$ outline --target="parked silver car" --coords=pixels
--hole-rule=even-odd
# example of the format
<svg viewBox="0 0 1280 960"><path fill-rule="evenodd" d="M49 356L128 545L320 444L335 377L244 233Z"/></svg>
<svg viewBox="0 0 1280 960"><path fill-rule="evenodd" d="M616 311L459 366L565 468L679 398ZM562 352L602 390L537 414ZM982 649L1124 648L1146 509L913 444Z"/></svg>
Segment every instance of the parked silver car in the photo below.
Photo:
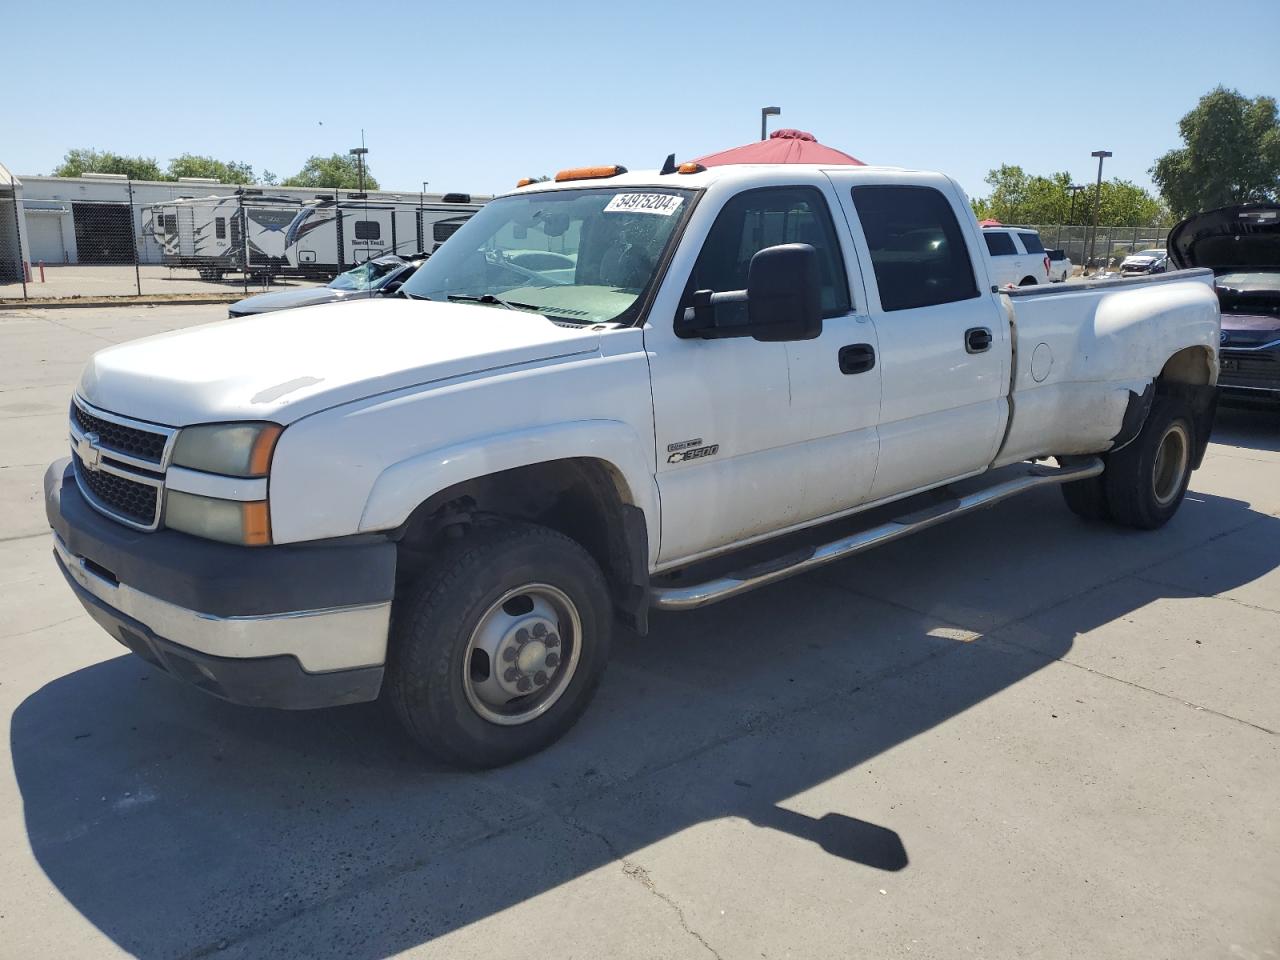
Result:
<svg viewBox="0 0 1280 960"><path fill-rule="evenodd" d="M234 303L229 307L228 315L233 318L305 306L341 301L354 298L384 296L394 292L400 284L407 280L424 260L424 256L403 256L388 254L368 261L337 276L327 286L292 289L256 295Z"/></svg>

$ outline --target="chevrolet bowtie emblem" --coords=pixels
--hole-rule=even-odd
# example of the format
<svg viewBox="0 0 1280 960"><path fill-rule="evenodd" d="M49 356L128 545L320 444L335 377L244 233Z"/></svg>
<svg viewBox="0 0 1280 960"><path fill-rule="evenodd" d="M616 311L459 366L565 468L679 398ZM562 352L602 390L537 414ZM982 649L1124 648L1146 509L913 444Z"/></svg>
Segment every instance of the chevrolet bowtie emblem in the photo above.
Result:
<svg viewBox="0 0 1280 960"><path fill-rule="evenodd" d="M76 444L76 452L84 468L91 471L96 471L100 464L102 453L99 445L99 437L96 433L90 432L82 435Z"/></svg>

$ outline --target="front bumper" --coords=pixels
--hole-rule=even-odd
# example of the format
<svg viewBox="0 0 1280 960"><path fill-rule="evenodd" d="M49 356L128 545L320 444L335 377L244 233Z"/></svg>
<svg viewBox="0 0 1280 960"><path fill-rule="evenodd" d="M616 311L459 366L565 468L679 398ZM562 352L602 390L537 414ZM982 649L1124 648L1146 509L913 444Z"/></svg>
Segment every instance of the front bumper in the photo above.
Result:
<svg viewBox="0 0 1280 960"><path fill-rule="evenodd" d="M44 481L46 513L54 534L55 561L89 614L122 644L169 674L224 699L241 704L301 709L375 700L381 687L395 576L395 544L381 537L356 537L310 544L251 548L215 543L172 531L134 531L99 514L82 497L67 460L50 466Z"/></svg>
<svg viewBox="0 0 1280 960"><path fill-rule="evenodd" d="M1218 384L1225 394L1241 397L1270 400L1280 399L1280 345L1266 349L1236 349L1225 347L1219 350L1220 369Z"/></svg>

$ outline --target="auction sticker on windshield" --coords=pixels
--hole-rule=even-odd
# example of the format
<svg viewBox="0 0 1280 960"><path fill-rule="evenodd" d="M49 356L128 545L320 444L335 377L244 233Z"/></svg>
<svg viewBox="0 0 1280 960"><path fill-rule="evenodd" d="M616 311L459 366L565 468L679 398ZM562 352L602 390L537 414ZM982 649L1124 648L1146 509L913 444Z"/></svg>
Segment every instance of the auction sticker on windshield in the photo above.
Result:
<svg viewBox="0 0 1280 960"><path fill-rule="evenodd" d="M614 196L604 208L604 212L635 212L670 216L679 210L683 197L669 194L641 193L621 193Z"/></svg>

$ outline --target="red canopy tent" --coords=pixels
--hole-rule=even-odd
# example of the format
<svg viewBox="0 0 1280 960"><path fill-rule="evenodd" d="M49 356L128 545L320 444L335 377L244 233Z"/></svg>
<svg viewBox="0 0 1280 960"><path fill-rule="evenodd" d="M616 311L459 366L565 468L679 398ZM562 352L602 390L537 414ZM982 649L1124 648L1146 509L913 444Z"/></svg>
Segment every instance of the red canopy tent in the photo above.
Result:
<svg viewBox="0 0 1280 960"><path fill-rule="evenodd" d="M980 227L999 226L1003 226L1002 222L994 219L984 219L979 222Z"/></svg>
<svg viewBox="0 0 1280 960"><path fill-rule="evenodd" d="M863 161L830 147L818 143L811 133L793 129L780 129L773 132L767 140L755 142L698 158L696 162L708 167L712 166L734 164L768 164L791 163L855 165L865 165Z"/></svg>

